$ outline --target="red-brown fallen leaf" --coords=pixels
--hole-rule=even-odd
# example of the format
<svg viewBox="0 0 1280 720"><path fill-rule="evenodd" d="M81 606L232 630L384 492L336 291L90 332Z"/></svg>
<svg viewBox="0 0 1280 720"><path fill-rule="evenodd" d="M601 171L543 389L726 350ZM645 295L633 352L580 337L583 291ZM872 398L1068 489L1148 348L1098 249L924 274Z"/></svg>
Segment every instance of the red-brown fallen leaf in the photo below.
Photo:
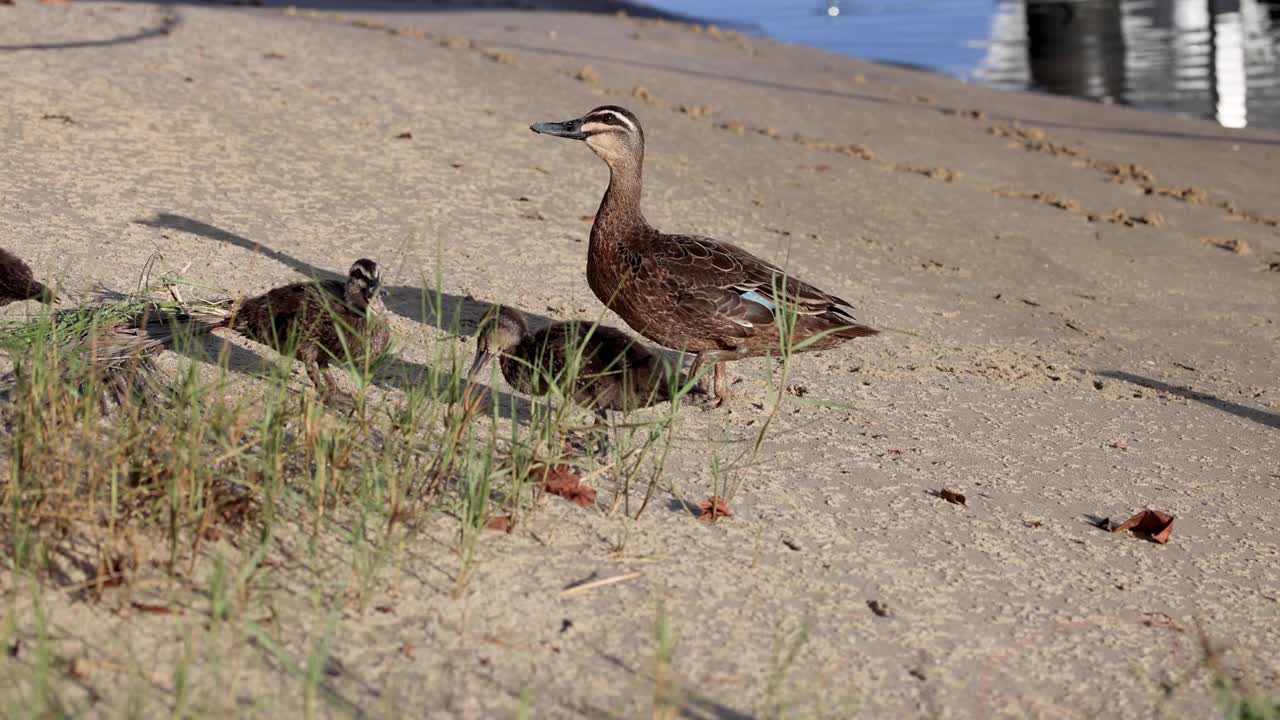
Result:
<svg viewBox="0 0 1280 720"><path fill-rule="evenodd" d="M1168 544L1172 530L1172 526L1175 516L1164 512L1153 510L1143 510L1117 526L1107 519L1100 523L1101 527L1111 532L1119 532L1127 530L1145 536L1153 542L1161 544Z"/></svg>
<svg viewBox="0 0 1280 720"><path fill-rule="evenodd" d="M380 613L387 614L391 614L395 612L395 606L388 604L380 604L374 606L374 610Z"/></svg>
<svg viewBox="0 0 1280 720"><path fill-rule="evenodd" d="M562 463L552 465L536 464L531 466L529 472L530 477L538 480L542 488L546 492L563 498L583 507L593 507L596 500L596 489L581 484L581 476L572 466Z"/></svg>
<svg viewBox="0 0 1280 720"><path fill-rule="evenodd" d="M415 658L416 647L413 643L405 642L399 647L399 652L405 656L411 659Z"/></svg>
<svg viewBox="0 0 1280 720"><path fill-rule="evenodd" d="M583 216L579 219L584 222L589 222L594 223L595 219L595 216Z"/></svg>
<svg viewBox="0 0 1280 720"><path fill-rule="evenodd" d="M711 496L699 505L699 515L697 516L699 520L714 521L721 517L732 517L733 513L729 509L727 499L719 496Z"/></svg>
<svg viewBox="0 0 1280 720"><path fill-rule="evenodd" d="M182 614L182 611L176 611L166 606L144 603L135 601L131 603L131 607L140 612L156 615L163 615Z"/></svg>
<svg viewBox="0 0 1280 720"><path fill-rule="evenodd" d="M413 139L412 131L405 131L395 136L396 139Z"/></svg>
<svg viewBox="0 0 1280 720"><path fill-rule="evenodd" d="M951 503L966 506L966 497L959 490L945 486L938 494L941 498Z"/></svg>
<svg viewBox="0 0 1280 720"><path fill-rule="evenodd" d="M40 3L45 4L69 4L70 0L39 0Z"/></svg>
<svg viewBox="0 0 1280 720"><path fill-rule="evenodd" d="M283 54L278 52L273 51L262 54L264 59L268 59L281 60L286 59L287 56Z"/></svg>
<svg viewBox="0 0 1280 720"><path fill-rule="evenodd" d="M208 526L203 532L204 539L210 542L216 542L221 540L224 534L222 529L216 526Z"/></svg>
<svg viewBox="0 0 1280 720"><path fill-rule="evenodd" d="M509 534L511 533L514 525L514 521L510 515L503 515L491 518L486 525L486 528L492 530Z"/></svg>
<svg viewBox="0 0 1280 720"><path fill-rule="evenodd" d="M814 166L814 170L818 172L825 172L830 169L830 165L824 164L818 164Z"/></svg>

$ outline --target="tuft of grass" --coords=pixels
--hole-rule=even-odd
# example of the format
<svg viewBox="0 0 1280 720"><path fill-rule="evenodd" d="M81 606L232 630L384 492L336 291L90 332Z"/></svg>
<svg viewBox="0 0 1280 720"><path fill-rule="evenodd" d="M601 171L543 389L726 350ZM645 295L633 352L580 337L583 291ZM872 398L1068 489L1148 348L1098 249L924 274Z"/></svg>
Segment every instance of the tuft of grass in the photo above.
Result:
<svg viewBox="0 0 1280 720"><path fill-rule="evenodd" d="M653 699L653 720L672 720L680 715L680 691L673 667L674 655L677 640L675 630L667 613L664 603L660 602L657 610L654 629L655 635L655 646L652 672L654 680Z"/></svg>

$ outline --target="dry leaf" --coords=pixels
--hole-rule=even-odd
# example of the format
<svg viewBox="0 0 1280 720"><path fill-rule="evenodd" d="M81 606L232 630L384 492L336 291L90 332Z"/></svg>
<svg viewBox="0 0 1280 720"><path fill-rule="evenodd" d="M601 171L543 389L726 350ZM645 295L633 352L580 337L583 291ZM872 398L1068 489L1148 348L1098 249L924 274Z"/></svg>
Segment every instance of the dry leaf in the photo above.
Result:
<svg viewBox="0 0 1280 720"><path fill-rule="evenodd" d="M727 499L719 496L712 496L699 505L699 515L697 516L699 520L714 521L721 517L732 517L733 513L729 509Z"/></svg>
<svg viewBox="0 0 1280 720"><path fill-rule="evenodd" d="M1185 632L1185 629L1166 613L1160 612L1144 612L1139 622L1145 626L1155 629L1166 629L1178 632Z"/></svg>
<svg viewBox="0 0 1280 720"><path fill-rule="evenodd" d="M281 53L272 51L263 54L263 58L266 59L281 60L286 58L286 55Z"/></svg>
<svg viewBox="0 0 1280 720"><path fill-rule="evenodd" d="M387 604L380 604L374 606L374 610L380 613L386 614L390 614L394 613L395 608L391 605Z"/></svg>
<svg viewBox="0 0 1280 720"><path fill-rule="evenodd" d="M1111 532L1131 531L1136 534L1148 537L1151 541L1160 544L1167 544L1171 535L1174 516L1164 512L1152 510L1143 510L1116 527L1108 518L1098 525Z"/></svg>
<svg viewBox="0 0 1280 720"><path fill-rule="evenodd" d="M415 658L416 646L412 643L407 642L400 645L399 651L401 654L411 659Z"/></svg>
<svg viewBox="0 0 1280 720"><path fill-rule="evenodd" d="M414 137L410 131L405 131L395 136L396 139L411 139Z"/></svg>
<svg viewBox="0 0 1280 720"><path fill-rule="evenodd" d="M486 528L492 530L509 534L511 533L514 525L513 519L508 514L491 518L486 525Z"/></svg>
<svg viewBox="0 0 1280 720"><path fill-rule="evenodd" d="M879 617L887 617L892 614L887 603L877 599L872 599L867 601L867 605L874 614Z"/></svg>
<svg viewBox="0 0 1280 720"><path fill-rule="evenodd" d="M538 464L530 467L529 475L539 481L540 485L545 492L561 497L583 507L593 507L596 500L596 489L581 484L581 475L570 465L559 463L554 465Z"/></svg>
<svg viewBox="0 0 1280 720"><path fill-rule="evenodd" d="M958 489L948 487L942 489L939 493L939 497L951 503L966 506L966 497Z"/></svg>
<svg viewBox="0 0 1280 720"><path fill-rule="evenodd" d="M595 219L595 216L583 216L579 219L584 222L590 222L594 223Z"/></svg>

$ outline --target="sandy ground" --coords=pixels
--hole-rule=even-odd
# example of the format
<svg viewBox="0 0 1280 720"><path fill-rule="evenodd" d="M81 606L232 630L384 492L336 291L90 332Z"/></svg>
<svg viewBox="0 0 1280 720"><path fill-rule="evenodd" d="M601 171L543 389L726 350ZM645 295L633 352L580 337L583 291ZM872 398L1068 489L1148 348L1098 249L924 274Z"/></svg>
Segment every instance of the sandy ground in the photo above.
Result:
<svg viewBox="0 0 1280 720"><path fill-rule="evenodd" d="M469 320L489 302L508 302L545 318L594 317L602 310L583 280L588 223L606 183L606 169L583 145L530 134L529 122L572 118L601 103L626 104L643 119L648 140L645 213L657 227L726 237L853 301L869 323L905 330L797 360L792 382L804 395L785 406L757 464L735 469L734 518L712 525L694 520L676 499L710 495L713 460L735 457L764 420L771 361L738 362L728 411L685 410L667 477L674 490L637 521L551 502L513 534L486 537L473 582L455 599L449 521L406 544L362 611L350 601L351 550L341 546L282 565L259 593L276 622L271 645L243 630L207 635L203 613L158 617L45 593L53 638L68 656L87 658L67 680L72 706L91 716L120 716L131 687L162 709L177 693L171 668L190 651L198 713L290 717L303 707L294 659L330 637L321 715L505 718L527 701L534 717L641 717L651 712L658 607L678 634L672 665L687 718L806 717L1091 717L1128 707L1127 717L1211 717L1214 706L1196 635L1197 623L1220 645L1235 680L1274 694L1280 687L1280 390L1276 352L1280 312L1280 134L988 89L773 43L626 17L439 5L343 16L256 8L18 0L0 13L0 242L67 287L129 289L154 250L193 280L243 293L346 267L360 255L388 266L401 362L411 369L447 338L417 313L424 276ZM1172 543L1162 546L1094 529L1088 516L1122 517L1148 506L1177 515ZM639 571L635 579L562 598L569 583ZM29 629L29 598L6 578L8 605ZM929 494L947 485L968 494L963 508Z"/></svg>

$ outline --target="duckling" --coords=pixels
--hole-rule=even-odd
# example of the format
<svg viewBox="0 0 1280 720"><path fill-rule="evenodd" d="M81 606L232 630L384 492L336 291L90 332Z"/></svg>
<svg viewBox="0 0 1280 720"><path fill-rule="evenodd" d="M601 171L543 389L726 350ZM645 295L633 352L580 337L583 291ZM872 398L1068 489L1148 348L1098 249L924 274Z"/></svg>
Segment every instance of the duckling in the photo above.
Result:
<svg viewBox="0 0 1280 720"><path fill-rule="evenodd" d="M384 293L377 264L370 259L359 259L351 267L346 281L331 280L290 284L242 301L229 317L209 327L226 327L303 362L309 378L322 396L332 396L337 389L327 371L331 362L360 357L367 351L370 357L381 355L389 345L389 328L383 313L381 298Z"/></svg>
<svg viewBox="0 0 1280 720"><path fill-rule="evenodd" d="M44 285L34 278L31 268L22 260L6 250L0 248L0 306L4 306L16 301L37 299L45 303L52 303L54 299L53 293Z"/></svg>
<svg viewBox="0 0 1280 720"><path fill-rule="evenodd" d="M622 331L611 327L572 321L555 323L530 334L525 315L509 307L497 306L486 315L478 338L476 355L468 373L468 383L472 382L496 354L504 377L515 390L528 395L544 395L564 380L574 356L578 351L577 372L565 394L575 404L595 412L597 426L605 424L609 410L624 412L671 400L673 396L673 378L665 361Z"/></svg>
<svg viewBox="0 0 1280 720"><path fill-rule="evenodd" d="M610 181L591 228L586 278L596 297L643 336L665 347L696 354L689 373L694 378L705 365L714 364L714 408L729 399L726 361L778 353L783 325L790 325L790 343L804 351L826 350L852 339L879 334L877 330L856 321L850 303L791 276L775 266L730 243L699 236L662 233L650 226L641 212L641 178L644 153L644 134L637 116L621 106L601 106L575 120L532 124L533 132L584 141L610 168Z"/></svg>

